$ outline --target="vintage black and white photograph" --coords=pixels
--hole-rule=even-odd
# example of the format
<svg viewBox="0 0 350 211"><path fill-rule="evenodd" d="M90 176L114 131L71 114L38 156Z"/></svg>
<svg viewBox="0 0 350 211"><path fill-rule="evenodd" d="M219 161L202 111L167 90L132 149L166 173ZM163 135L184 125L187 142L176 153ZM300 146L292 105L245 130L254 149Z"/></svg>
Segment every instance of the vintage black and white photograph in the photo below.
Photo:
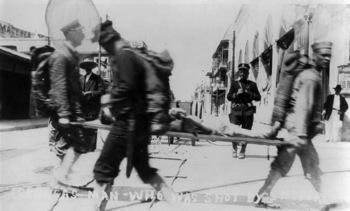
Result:
<svg viewBox="0 0 350 211"><path fill-rule="evenodd" d="M350 70L350 0L260 0L7 0L0 0L0 210L10 211L256 211L270 209L290 211L350 211Z"/></svg>

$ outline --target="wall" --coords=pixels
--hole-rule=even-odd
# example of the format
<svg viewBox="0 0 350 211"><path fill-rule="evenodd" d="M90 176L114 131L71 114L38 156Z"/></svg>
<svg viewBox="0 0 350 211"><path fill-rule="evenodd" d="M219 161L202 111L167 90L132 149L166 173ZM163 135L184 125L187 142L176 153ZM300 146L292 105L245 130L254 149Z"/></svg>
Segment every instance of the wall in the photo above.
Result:
<svg viewBox="0 0 350 211"><path fill-rule="evenodd" d="M264 44L265 40L265 29L267 21L270 15L272 19L271 31L273 36L271 42L273 49L273 53L276 54L276 46L275 41L279 32L279 22L282 9L282 5L268 5L264 4L264 6L258 4L254 5L246 5L242 7L241 17L236 20L236 32L235 63L235 72L237 71L239 52L242 51L243 61L244 62L244 57L247 41L248 43L248 60L250 63L253 59L253 46L255 35L258 34L259 55L260 54L265 51ZM259 73L256 79L251 71L248 79L256 82L262 97L261 102L254 102L257 107L257 112L254 120L265 123L269 123L273 104L274 93L276 81L277 55L273 55L275 56L272 60L272 73L270 78L265 70L264 66L260 58L259 61Z"/></svg>

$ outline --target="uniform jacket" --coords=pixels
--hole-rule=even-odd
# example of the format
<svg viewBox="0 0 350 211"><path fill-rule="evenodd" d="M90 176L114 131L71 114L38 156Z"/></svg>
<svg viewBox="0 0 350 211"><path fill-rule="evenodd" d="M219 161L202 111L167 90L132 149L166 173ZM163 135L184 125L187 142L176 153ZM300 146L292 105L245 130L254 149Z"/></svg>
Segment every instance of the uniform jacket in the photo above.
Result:
<svg viewBox="0 0 350 211"><path fill-rule="evenodd" d="M82 92L81 87L79 83L79 79L80 75L79 72L78 63L79 59L78 54L73 47L69 43L65 43L61 49L55 51L50 58L49 63L50 82L51 88L49 93L52 100L54 104L57 109L57 115L61 118L69 118L73 119L78 116L82 116L81 106L80 102L82 98Z"/></svg>
<svg viewBox="0 0 350 211"><path fill-rule="evenodd" d="M143 64L143 60L136 55L135 52L125 49L121 46L119 46L124 44L120 41L116 42L115 51L111 57L110 55L111 66L113 73L113 83L112 87L110 91L113 114L117 118L121 115L126 114L132 112L138 114L145 114L147 107L145 84L145 69Z"/></svg>
<svg viewBox="0 0 350 211"><path fill-rule="evenodd" d="M321 99L322 91L322 81L320 72L313 67L306 69L299 74L294 81L292 93L290 103L290 108L288 111L286 119L285 128L290 132L295 135L300 136L311 138L320 132L319 129L321 119L322 105Z"/></svg>
<svg viewBox="0 0 350 211"><path fill-rule="evenodd" d="M328 95L326 101L323 106L326 111L325 116L325 120L329 120L330 117L332 113L333 109L334 94L330 95ZM344 115L344 114L347 110L348 109L348 105L345 99L345 98L340 95L339 94L340 100L340 112L342 112L342 114L340 114L340 120L343 121ZM338 112L337 110L336 112Z"/></svg>
<svg viewBox="0 0 350 211"><path fill-rule="evenodd" d="M89 79L85 84L85 76L81 76L80 79L81 88L83 92L87 92L88 91L92 92L92 95L88 95L84 97L82 104L84 115L86 119L94 119L98 118L100 107L100 99L103 94L104 94L105 90L105 85L102 78L98 75L92 73Z"/></svg>
<svg viewBox="0 0 350 211"><path fill-rule="evenodd" d="M236 81L234 81L231 85L230 89L227 96L227 99L232 102L232 111L246 110L253 107L252 101L259 101L261 100L261 96L258 90L256 83L252 81L248 80L244 81L240 80ZM238 90L242 88L244 91L244 93L237 95ZM246 91L250 91L250 94L246 93Z"/></svg>

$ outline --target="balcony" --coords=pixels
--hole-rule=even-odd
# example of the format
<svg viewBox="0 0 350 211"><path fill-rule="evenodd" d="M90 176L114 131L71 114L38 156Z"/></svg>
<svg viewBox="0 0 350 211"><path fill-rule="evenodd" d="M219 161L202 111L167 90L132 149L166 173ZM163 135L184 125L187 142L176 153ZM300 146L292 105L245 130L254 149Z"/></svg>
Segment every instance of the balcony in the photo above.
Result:
<svg viewBox="0 0 350 211"><path fill-rule="evenodd" d="M219 69L222 68L226 68L227 70L228 66L227 67L228 63L228 59L226 58L227 59L222 59L219 64Z"/></svg>

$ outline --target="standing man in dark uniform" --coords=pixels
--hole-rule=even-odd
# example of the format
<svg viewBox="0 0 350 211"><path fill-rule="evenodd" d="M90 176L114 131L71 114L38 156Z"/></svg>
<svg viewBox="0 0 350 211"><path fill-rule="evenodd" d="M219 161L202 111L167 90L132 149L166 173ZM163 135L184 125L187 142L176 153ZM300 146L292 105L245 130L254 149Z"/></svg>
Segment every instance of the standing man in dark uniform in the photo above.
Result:
<svg viewBox="0 0 350 211"><path fill-rule="evenodd" d="M83 97L82 106L83 110L84 118L88 121L94 120L98 118L100 109L100 97L104 94L105 90L105 85L102 78L98 75L91 71L99 65L91 59L87 57L79 66L80 68L85 70L85 75L80 77L80 81L83 93ZM87 133L90 140L89 141L90 146L89 151L93 152L96 148L97 133L97 129L85 129L86 134Z"/></svg>
<svg viewBox="0 0 350 211"><path fill-rule="evenodd" d="M245 129L251 130L253 124L254 118L254 113L256 112L256 108L251 101L261 101L261 96L258 90L256 83L252 81L248 80L249 71L250 67L249 64L242 63L238 65L238 72L240 79L232 83L228 94L227 99L232 102L231 108L230 121L232 124L239 125ZM238 159L245 159L245 153L247 144L243 143L241 147L240 153L238 155ZM237 143L232 142L233 150L232 156L235 158L237 157Z"/></svg>

